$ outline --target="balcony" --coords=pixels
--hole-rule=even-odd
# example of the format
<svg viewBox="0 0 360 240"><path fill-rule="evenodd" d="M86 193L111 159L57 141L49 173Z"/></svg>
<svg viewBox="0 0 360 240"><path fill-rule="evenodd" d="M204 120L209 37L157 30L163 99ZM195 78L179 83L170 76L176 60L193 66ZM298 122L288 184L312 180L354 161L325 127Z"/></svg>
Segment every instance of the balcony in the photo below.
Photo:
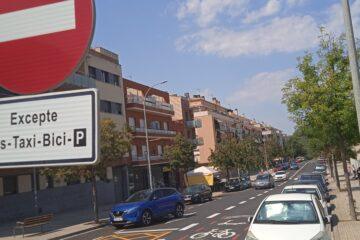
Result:
<svg viewBox="0 0 360 240"><path fill-rule="evenodd" d="M94 88L96 87L95 82L95 80L90 78L86 76L75 73L76 74L71 75L65 82L66 83L78 86L84 88Z"/></svg>
<svg viewBox="0 0 360 240"><path fill-rule="evenodd" d="M173 105L169 104L169 103L157 101L151 98L146 98L145 105L146 103L146 106L162 110L169 111L173 112ZM127 98L127 102L129 103L133 103L143 105L144 99L144 97L135 95L128 95Z"/></svg>
<svg viewBox="0 0 360 240"><path fill-rule="evenodd" d="M201 120L197 119L196 120L188 121L185 122L186 127L191 128L200 128L202 127L202 123Z"/></svg>
<svg viewBox="0 0 360 240"><path fill-rule="evenodd" d="M135 161L147 161L147 157L145 156L132 156L132 160ZM159 155L152 155L154 156L150 156L150 160L153 161L158 160L162 160L163 158L163 156Z"/></svg>
<svg viewBox="0 0 360 240"><path fill-rule="evenodd" d="M150 134L167 135L173 136L176 135L176 131L165 130L155 129L148 129L148 133ZM135 128L135 132L140 133L145 133L145 128Z"/></svg>

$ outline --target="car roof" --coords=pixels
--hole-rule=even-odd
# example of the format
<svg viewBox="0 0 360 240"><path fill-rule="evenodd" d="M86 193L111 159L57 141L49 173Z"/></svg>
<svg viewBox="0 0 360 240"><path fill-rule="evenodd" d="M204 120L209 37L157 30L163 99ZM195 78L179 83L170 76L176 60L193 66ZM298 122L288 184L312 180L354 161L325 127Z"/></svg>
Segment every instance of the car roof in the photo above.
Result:
<svg viewBox="0 0 360 240"><path fill-rule="evenodd" d="M284 189L289 189L298 188L296 189L305 188L318 188L318 185L314 184L307 184L309 185L302 184L304 185L298 184L300 185L290 185L285 187Z"/></svg>
<svg viewBox="0 0 360 240"><path fill-rule="evenodd" d="M265 200L266 202L271 201L312 201L313 197L311 194L298 193L295 193L291 194L276 194L268 196Z"/></svg>

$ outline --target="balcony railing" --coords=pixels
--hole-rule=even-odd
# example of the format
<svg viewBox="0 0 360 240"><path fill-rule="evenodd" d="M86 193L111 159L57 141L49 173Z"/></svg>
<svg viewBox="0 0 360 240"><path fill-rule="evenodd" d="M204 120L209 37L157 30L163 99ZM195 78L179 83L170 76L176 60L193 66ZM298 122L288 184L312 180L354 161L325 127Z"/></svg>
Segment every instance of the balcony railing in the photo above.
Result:
<svg viewBox="0 0 360 240"><path fill-rule="evenodd" d="M147 157L145 156L132 156L132 160L135 161L143 161L147 160ZM163 158L163 156L159 155L152 155L154 156L150 156L150 160L152 161L157 160L162 160Z"/></svg>
<svg viewBox="0 0 360 240"><path fill-rule="evenodd" d="M173 105L172 105L168 103L157 101L155 101L151 98L147 98L145 102L146 106L169 111L173 111ZM135 95L128 95L127 98L128 103L134 103L143 105L144 99L144 97Z"/></svg>
<svg viewBox="0 0 360 240"><path fill-rule="evenodd" d="M148 129L148 133L150 134L154 134L169 135L176 135L176 131L165 130L153 129ZM136 128L135 130L136 132L145 133L145 128Z"/></svg>
<svg viewBox="0 0 360 240"><path fill-rule="evenodd" d="M196 120L188 121L186 121L186 126L189 128L200 128L202 127L202 123L201 120L197 119Z"/></svg>
<svg viewBox="0 0 360 240"><path fill-rule="evenodd" d="M66 83L72 84L78 86L85 88L94 88L96 87L95 80L90 78L86 76L75 73L76 74L71 75L66 81Z"/></svg>

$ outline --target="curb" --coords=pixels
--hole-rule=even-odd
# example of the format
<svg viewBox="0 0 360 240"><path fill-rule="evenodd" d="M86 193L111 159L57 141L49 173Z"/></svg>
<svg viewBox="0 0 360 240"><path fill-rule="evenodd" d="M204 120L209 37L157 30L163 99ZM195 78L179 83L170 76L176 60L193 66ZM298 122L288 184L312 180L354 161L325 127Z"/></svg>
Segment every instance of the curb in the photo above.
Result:
<svg viewBox="0 0 360 240"><path fill-rule="evenodd" d="M74 236L88 232L98 229L102 228L109 225L109 223L107 222L105 223L100 223L99 225L85 229L75 232L70 233L65 235L59 236L60 237L49 238L49 240L61 240L69 238L73 236Z"/></svg>

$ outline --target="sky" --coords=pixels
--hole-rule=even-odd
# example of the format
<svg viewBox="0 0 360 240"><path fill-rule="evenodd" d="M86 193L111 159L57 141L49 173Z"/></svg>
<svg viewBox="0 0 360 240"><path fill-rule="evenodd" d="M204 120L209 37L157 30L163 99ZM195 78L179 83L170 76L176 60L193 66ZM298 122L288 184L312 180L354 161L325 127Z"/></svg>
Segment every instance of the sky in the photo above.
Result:
<svg viewBox="0 0 360 240"><path fill-rule="evenodd" d="M306 51L315 51L318 43L319 28L324 27L330 32L337 34L343 33L343 19L340 0L96 0L96 25L93 46L101 46L119 54L124 77L149 85L165 80L169 82L159 88L163 90L181 95L185 93L205 95L209 100L213 97L218 98L223 106L233 109L237 108L240 113L259 122L264 122L291 134L295 124L290 120L285 106L281 102L281 90L287 80L299 75L297 68L297 57L303 56ZM360 0L350 0L352 10L355 35L360 25Z"/></svg>

